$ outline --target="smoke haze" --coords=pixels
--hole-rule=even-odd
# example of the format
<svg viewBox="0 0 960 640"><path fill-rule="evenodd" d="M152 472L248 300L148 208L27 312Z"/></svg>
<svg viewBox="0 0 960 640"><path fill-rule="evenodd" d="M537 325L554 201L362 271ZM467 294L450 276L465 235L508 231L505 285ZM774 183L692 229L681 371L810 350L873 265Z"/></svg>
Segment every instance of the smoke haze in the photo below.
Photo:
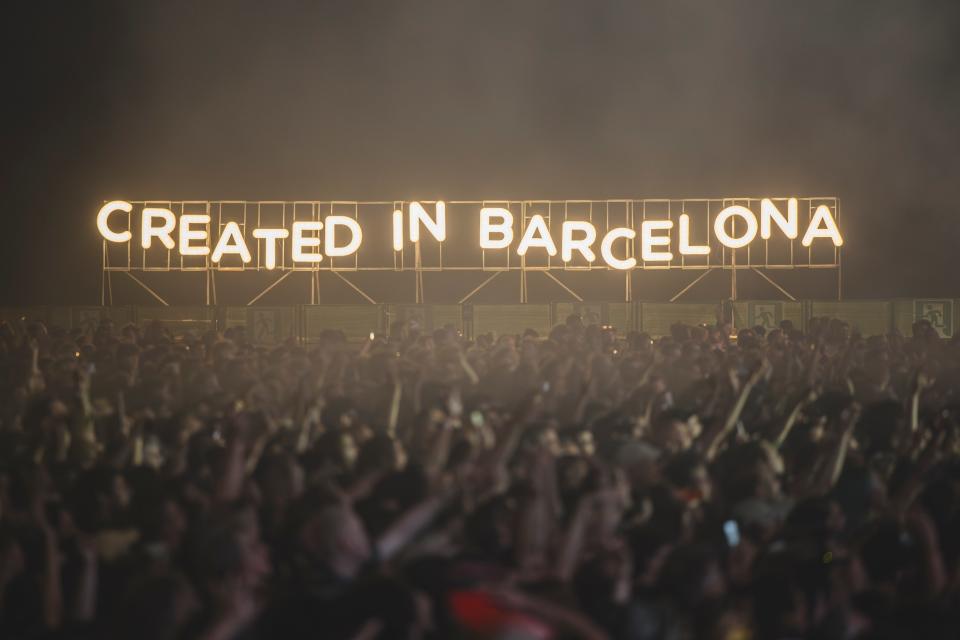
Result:
<svg viewBox="0 0 960 640"><path fill-rule="evenodd" d="M960 295L960 285L954 277L960 171L960 2L886 0L831 2L660 0L655 2L540 0L465 2L453 0L270 2L251 0L203 2L32 2L13 10L5 30L7 76L3 138L4 231L0 304L92 303L99 300L99 243L93 215L105 199L448 199L686 197L758 195L838 195L843 201L845 292L850 297Z"/></svg>

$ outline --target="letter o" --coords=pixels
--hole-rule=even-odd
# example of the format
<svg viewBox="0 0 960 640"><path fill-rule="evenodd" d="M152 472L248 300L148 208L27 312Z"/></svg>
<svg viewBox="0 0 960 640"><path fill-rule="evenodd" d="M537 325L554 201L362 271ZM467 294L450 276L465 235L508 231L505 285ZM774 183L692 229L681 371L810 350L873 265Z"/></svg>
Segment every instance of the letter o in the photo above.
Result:
<svg viewBox="0 0 960 640"><path fill-rule="evenodd" d="M719 213L714 223L714 234L723 245L733 249L741 248L753 241L757 234L758 230L758 223L756 217L751 210L745 207L737 205L733 205L725 208ZM726 232L725 225L728 220L735 216L740 217L746 224L747 228L745 233L738 238L733 238Z"/></svg>

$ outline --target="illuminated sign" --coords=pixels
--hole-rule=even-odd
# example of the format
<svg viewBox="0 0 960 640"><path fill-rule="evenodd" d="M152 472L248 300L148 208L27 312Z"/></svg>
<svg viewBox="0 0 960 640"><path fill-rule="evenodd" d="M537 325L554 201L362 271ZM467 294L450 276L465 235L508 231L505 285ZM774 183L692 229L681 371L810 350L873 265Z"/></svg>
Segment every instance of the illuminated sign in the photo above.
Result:
<svg viewBox="0 0 960 640"><path fill-rule="evenodd" d="M722 266L835 267L843 240L839 226L839 201L835 198L797 198L793 197L667 200L548 201L278 202L131 202L118 200L105 203L95 218L106 251L122 250L120 257L108 259L109 268L123 270L277 270L540 269L563 268L628 270L639 268L689 268Z"/></svg>

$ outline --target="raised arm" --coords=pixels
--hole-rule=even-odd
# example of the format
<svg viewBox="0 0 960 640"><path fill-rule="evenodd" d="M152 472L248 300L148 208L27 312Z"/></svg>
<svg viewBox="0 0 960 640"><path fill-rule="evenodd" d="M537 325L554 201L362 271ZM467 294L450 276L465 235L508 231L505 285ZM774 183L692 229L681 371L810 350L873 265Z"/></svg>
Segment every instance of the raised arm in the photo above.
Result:
<svg viewBox="0 0 960 640"><path fill-rule="evenodd" d="M853 435L853 431L859 418L861 410L860 405L852 401L848 408L843 411L839 419L838 429L839 433L832 445L820 458L807 476L807 481L801 489L801 493L808 495L823 495L830 491L840 477Z"/></svg>
<svg viewBox="0 0 960 640"><path fill-rule="evenodd" d="M455 493L451 490L446 490L437 495L431 496L410 508L388 527L375 542L375 546L380 559L386 561L392 558L412 541L423 529L427 527L436 515L450 500Z"/></svg>
<svg viewBox="0 0 960 640"><path fill-rule="evenodd" d="M790 412L784 422L779 433L775 437L774 443L777 448L781 448L801 415L804 409L816 400L819 394L817 390L813 389L803 395Z"/></svg>
<svg viewBox="0 0 960 640"><path fill-rule="evenodd" d="M716 455L720 446L738 422L751 392L767 372L770 363L765 360L751 375L743 385L721 428L714 433L708 442L704 455L708 461L713 459Z"/></svg>

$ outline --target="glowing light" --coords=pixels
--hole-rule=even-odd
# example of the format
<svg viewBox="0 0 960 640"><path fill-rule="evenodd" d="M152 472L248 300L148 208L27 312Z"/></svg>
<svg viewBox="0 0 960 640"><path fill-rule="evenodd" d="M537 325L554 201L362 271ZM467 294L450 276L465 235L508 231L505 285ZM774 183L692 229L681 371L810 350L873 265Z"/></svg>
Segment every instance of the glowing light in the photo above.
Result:
<svg viewBox="0 0 960 640"><path fill-rule="evenodd" d="M321 262L323 255L318 252L306 252L305 249L320 246L320 238L317 236L305 236L305 232L315 232L319 233L323 227L323 223L318 221L298 221L293 223L292 228L292 258L294 262Z"/></svg>
<svg viewBox="0 0 960 640"><path fill-rule="evenodd" d="M523 220L516 219L508 205L483 207L481 203L459 203L480 209L479 246L481 250L508 250L524 256L535 247L570 264L578 253L586 263L595 264L597 260L613 269L628 270L647 263L670 263L679 256L710 256L715 242L733 251L780 234L790 240L801 240L802 246L810 247L817 238L829 238L837 248L844 243L831 200L788 197L725 200L743 203L706 211L687 215L681 208L678 218L663 220L639 220L627 227L596 226L588 220L567 220L552 226L548 215L526 212ZM104 243L130 243L139 235L139 244L147 251L159 242L169 251L178 250L181 256L214 256L219 263L226 254L239 255L244 263L251 262L251 251L263 251L259 267L269 270L290 268L302 263L320 263L325 257L357 256L363 245L364 227L355 216L333 215L310 221L288 221L284 228L252 228L239 221L216 227L209 213L174 214L182 205L152 206L148 203L117 200L105 203L97 212L96 225ZM445 202L407 201L396 209L387 204L381 214L392 213L392 248L402 252L406 243L418 244L423 237L445 243L447 236ZM800 230L799 207L810 203L807 223ZM715 217L706 229L692 227L706 221L703 216ZM286 253L283 239L292 239L290 253ZM558 240L551 236L555 229L562 235ZM139 220L134 220L133 209L138 209ZM836 266L825 261L815 266ZM117 212L127 217L117 222ZM395 262L395 268L408 268ZM792 251L789 266L794 266ZM181 264L178 268L195 268Z"/></svg>
<svg viewBox="0 0 960 640"><path fill-rule="evenodd" d="M757 234L758 226L756 216L747 208L736 204L725 208L719 213L714 223L714 233L721 243L731 249L741 248L753 241ZM746 232L737 239L728 234L725 228L727 221L736 216L744 220L746 227Z"/></svg>
<svg viewBox="0 0 960 640"><path fill-rule="evenodd" d="M109 216L116 211L121 211L128 213L132 210L132 206L129 202L123 201L112 201L105 204L99 211L97 217L97 226L99 231L104 238L111 242L128 242L132 237L132 233L128 230L120 232L115 232L110 229L108 222Z"/></svg>
<svg viewBox="0 0 960 640"><path fill-rule="evenodd" d="M635 267L637 263L636 259L632 257L621 259L613 255L612 248L613 242L621 238L633 241L636 237L636 232L632 229L623 227L619 227L610 230L604 237L601 242L600 252L602 257L606 264L615 269L624 270L631 269Z"/></svg>
<svg viewBox="0 0 960 640"><path fill-rule="evenodd" d="M249 263L252 259L241 230L238 224L234 220L225 224L211 256L211 261L215 263L219 263L224 255L239 255L243 263Z"/></svg>
<svg viewBox="0 0 960 640"><path fill-rule="evenodd" d="M554 256L558 253L556 247L542 214L534 214L525 230L517 249L517 254L521 256L525 255L530 247L544 248L550 256Z"/></svg>
<svg viewBox="0 0 960 640"><path fill-rule="evenodd" d="M708 245L690 245L690 216L684 213L679 216L679 250L682 255L705 255L709 254L711 250Z"/></svg>
<svg viewBox="0 0 960 640"><path fill-rule="evenodd" d="M573 220L575 221L564 221L562 224L561 249L561 259L565 262L571 262L573 250L579 251L584 258L589 262L595 261L596 257L591 247L596 239L597 233L595 228L590 222ZM579 239L573 239L574 232L581 232L585 235Z"/></svg>
<svg viewBox="0 0 960 640"><path fill-rule="evenodd" d="M797 238L798 234L798 202L796 198L789 198L787 202L787 214L786 219L781 213L774 203L770 199L764 198L761 202L760 234L763 239L769 239L771 236L771 220L776 223L786 236L791 239Z"/></svg>
<svg viewBox="0 0 960 640"><path fill-rule="evenodd" d="M431 234L435 239L442 242L446 239L445 210L445 205L443 201L437 201L435 207L436 219L432 219L420 203L415 201L410 203L409 208L409 234L411 242L418 242L420 239L420 226L423 225Z"/></svg>
<svg viewBox="0 0 960 640"><path fill-rule="evenodd" d="M325 254L332 257L348 256L356 252L360 247L362 240L362 231L360 226L355 219L345 216L332 215L325 218ZM339 226L346 227L351 232L351 240L345 245L341 246L337 246L335 242L335 229Z"/></svg>
<svg viewBox="0 0 960 640"><path fill-rule="evenodd" d="M192 245L192 241L206 241L208 238L208 233L206 229L196 229L190 228L194 225L206 225L210 223L210 216L205 214L185 214L180 217L179 224L179 251L182 256L204 256L209 254L210 250L206 243L202 246Z"/></svg>
<svg viewBox="0 0 960 640"><path fill-rule="evenodd" d="M278 228L258 228L253 230L252 234L254 238L260 239L264 239L264 264L266 269L271 270L275 269L277 264L277 241L289 237L289 230Z"/></svg>
<svg viewBox="0 0 960 640"><path fill-rule="evenodd" d="M393 215L393 247L394 251L401 251L403 247L403 214L401 210L394 210Z"/></svg>
<svg viewBox="0 0 960 640"><path fill-rule="evenodd" d="M670 236L654 236L652 232L663 230L671 230L674 224L672 220L647 220L642 222L641 227L641 256L644 261L670 261L674 258L672 252L668 251L654 251L653 247L660 246L669 246L670 242Z"/></svg>
<svg viewBox="0 0 960 640"><path fill-rule="evenodd" d="M481 209L480 230L480 249L491 250L507 248L512 243L514 235L513 228L513 217L510 211L504 208L494 207L485 207ZM495 240L490 237L493 232L501 236ZM497 223L492 222L493 218L500 219Z"/></svg>
<svg viewBox="0 0 960 640"><path fill-rule="evenodd" d="M164 208L156 208L148 207L143 209L141 225L141 244L144 249L148 249L151 247L153 238L158 238L167 249L171 250L176 246L171 234L176 225L176 218L171 210ZM160 226L155 226L154 221L159 219L163 221Z"/></svg>
<svg viewBox="0 0 960 640"><path fill-rule="evenodd" d="M824 205L818 206L813 215L801 242L803 246L810 246L814 238L830 238L836 247L843 246L843 240L838 229L837 224L828 206Z"/></svg>

